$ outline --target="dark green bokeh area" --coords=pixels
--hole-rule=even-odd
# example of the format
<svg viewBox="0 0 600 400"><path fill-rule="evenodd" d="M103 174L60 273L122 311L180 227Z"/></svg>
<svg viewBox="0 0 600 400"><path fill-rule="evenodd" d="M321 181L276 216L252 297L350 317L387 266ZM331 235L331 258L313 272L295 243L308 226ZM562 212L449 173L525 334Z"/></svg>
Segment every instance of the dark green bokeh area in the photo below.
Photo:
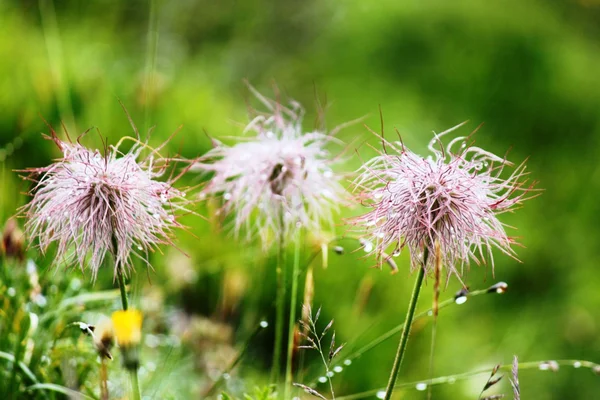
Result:
<svg viewBox="0 0 600 400"><path fill-rule="evenodd" d="M379 132L381 106L388 139L397 127L406 145L424 155L431 136L466 120L471 122L458 133L465 135L484 123L474 137L478 145L518 163L529 157L528 170L543 192L514 213L501 216L523 247L515 247L521 263L496 251L495 268L472 265L463 280L473 290L504 280L510 287L504 296L483 296L443 310L438 318L434 376L464 372L511 361L514 354L522 361L573 358L600 362L600 225L600 73L600 4L597 0L527 1L318 1L217 0L213 1L35 1L0 1L0 224L26 202L29 186L14 170L46 165L60 154L39 132L49 133L41 117L57 128L64 123L72 138L94 126L114 145L121 136L134 134L119 103L120 99L142 132L155 126L150 143L156 147L182 125L166 152L194 159L211 148L207 134L225 141L242 133L239 123L247 122L246 103L260 108L243 82L244 78L270 98L276 83L283 99L293 98L306 106L306 128L312 128L317 115L317 100L326 105L326 124L330 128L366 115L364 123ZM137 302L147 290L161 293L165 314L181 309L232 326L232 345L239 345L262 317L274 321L275 253L265 253L258 242L245 243L192 214L183 218L191 233L178 233L177 244L189 259L170 249L152 255L151 289L139 289ZM334 317L337 341L355 349L403 321L413 280L406 253L398 259L399 273L368 268L375 263L349 244L343 257L331 253L326 270L315 260L315 307L322 306L323 323ZM530 370L520 373L522 399L598 398L600 378L587 369L562 368L557 372ZM398 340L397 336L358 359L333 378L337 396L386 386ZM249 389L268 380L273 336L271 328L256 338L235 374ZM415 325L399 381L413 381L428 378L431 323L422 321ZM339 137L351 146L337 172L355 171L381 144L360 122L341 131ZM481 377L434 388L433 399L476 399L487 378ZM164 381L181 375L182 394L194 390L194 379L204 382L202 365L189 362L189 356ZM305 381L322 373L316 358L307 353ZM112 288L110 268L106 269L89 291ZM433 280L424 287L418 311L431 307ZM343 220L364 210L344 207L334 230L344 234ZM175 283L180 264L190 265L190 279ZM441 298L452 297L461 285L452 277ZM426 392L398 391L397 398L426 399ZM95 129L82 140L91 147L102 147ZM149 286L144 267L138 266L138 288ZM201 183L202 177L190 174L181 181L192 186ZM495 393L512 394L506 377ZM195 212L207 216L215 209L200 203ZM43 260L32 248L29 255ZM317 388L327 395L326 384ZM336 155L344 147L330 149Z"/></svg>

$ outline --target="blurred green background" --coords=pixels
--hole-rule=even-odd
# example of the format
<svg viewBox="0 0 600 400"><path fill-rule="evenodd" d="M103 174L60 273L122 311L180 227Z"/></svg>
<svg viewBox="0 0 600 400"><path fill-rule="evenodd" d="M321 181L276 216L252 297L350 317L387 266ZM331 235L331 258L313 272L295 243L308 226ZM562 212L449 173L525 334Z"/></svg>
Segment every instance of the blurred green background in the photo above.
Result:
<svg viewBox="0 0 600 400"><path fill-rule="evenodd" d="M513 354L522 361L573 358L600 361L600 227L600 73L600 1L570 0L547 2L533 0L479 1L268 1L264 0L166 1L0 1L0 216L3 222L27 201L28 184L12 170L42 166L59 156L57 149L39 133L48 131L41 117L57 128L63 121L72 137L94 126L112 143L132 132L118 99L122 101L141 131L156 126L150 144L158 145L182 124L182 130L169 145L169 152L192 158L207 152L211 144L205 132L217 138L242 134L238 124L247 122L246 102L258 106L243 83L246 78L263 94L272 97L274 82L285 97L299 101L307 108L306 128L314 126L317 99L328 105L326 115L328 128L367 115L365 123L379 131L379 105L389 135L396 126L408 146L424 155L433 129L438 132L470 119L462 134L484 123L475 137L478 145L517 162L529 157L529 171L544 193L504 219L524 247L517 249L521 263L497 253L495 269L473 266L463 279L473 290L506 280L510 289L504 296L485 296L443 310L439 316L434 375L447 375L512 361ZM179 233L178 244L189 259L172 249L152 256L154 271L138 269L137 302L150 310L144 330L168 332L174 318L181 322L185 349L169 360L180 367L169 374L181 393L198 393L210 369L207 352L225 357L249 335L261 318L273 320L275 254L264 253L258 243L243 244L197 215L184 218L192 233ZM344 256L330 255L326 270L315 260L315 307L322 306L322 322L334 318L338 343L347 342L348 352L402 322L413 280L406 255L399 258L399 274L369 268L374 262L348 250ZM600 398L600 378L586 369L563 368L557 372L530 370L520 373L522 399ZM396 347L396 337L364 355L333 378L338 396L385 386ZM271 329L256 337L228 389L235 394L267 381L273 336ZM423 321L415 327L399 380L412 381L428 378L431 325ZM353 146L339 172L353 171L375 152L365 143L380 144L360 123L340 132L339 137ZM433 388L434 399L476 399L487 377ZM87 275L59 270L48 274L50 280L67 273L81 278L87 291L113 287L108 267L93 287ZM322 373L314 356L307 355L305 383ZM432 281L427 282L418 309L431 307ZM344 210L335 231L344 233L343 218L363 212L359 206ZM425 399L425 392L399 391L398 398ZM441 298L451 297L461 286L452 278ZM83 143L100 148L99 136L92 132ZM204 323L217 327L216 339L205 333ZM43 266L50 263L31 249L30 254ZM212 209L199 203L197 213L208 216ZM200 184L203 177L187 176L187 184ZM510 394L507 381L497 391Z"/></svg>

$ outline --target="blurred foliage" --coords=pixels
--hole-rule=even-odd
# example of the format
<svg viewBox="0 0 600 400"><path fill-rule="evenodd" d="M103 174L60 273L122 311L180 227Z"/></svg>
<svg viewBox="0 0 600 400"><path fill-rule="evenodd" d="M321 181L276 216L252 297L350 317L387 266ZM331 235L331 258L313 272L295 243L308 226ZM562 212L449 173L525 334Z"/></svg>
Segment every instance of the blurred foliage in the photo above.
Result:
<svg viewBox="0 0 600 400"><path fill-rule="evenodd" d="M432 129L439 132L468 118L472 129L485 122L475 137L478 144L517 162L529 157L531 175L546 191L504 220L523 245L518 251L521 263L498 254L495 269L473 266L464 279L474 289L502 280L510 284L506 296L481 297L463 306L446 308L439 316L434 375L450 374L510 362L515 353L522 361L561 358L600 359L599 228L600 201L600 75L596 71L600 61L600 2L593 0L479 2L473 0L414 2L220 0L216 1L72 1L0 1L0 220L3 224L27 199L29 184L12 171L46 165L60 153L39 134L48 131L43 119L57 128L63 122L72 139L94 127L83 140L88 146L103 146L95 127L112 143L133 132L117 100L121 100L142 132L155 127L150 140L156 146L183 124L167 151L193 159L210 147L209 135L223 138L242 134L238 124L246 122L246 103L254 103L243 84L244 77L266 95L276 83L283 95L303 103L307 110L306 127L317 117L316 100L327 105L327 125L331 128L364 115L366 124L378 131L380 104L388 137L396 126L407 146L424 153ZM263 318L272 323L275 254L263 251L258 243L243 244L221 230L213 218L185 217L190 233L179 234L178 246L187 257L172 248L152 256L153 271L138 266L134 302L145 311L146 363L159 372L141 379L148 393L174 389L176 398L201 393L231 361L237 346ZM118 301L100 308L79 307L59 315L51 312L68 297L114 289L109 267L94 285L77 271L47 270L52 253L43 258L31 247L26 258L39 263L40 287L49 304L42 307L31 302L25 265L2 264L0 352L31 355L27 367L43 382L70 386L75 378L93 395L97 363L90 342L78 332L61 329L74 320L91 319L118 308ZM402 322L412 283L405 254L398 259L399 274L369 268L374 261L360 256L354 243L345 243L345 255L330 254L327 269L314 260L315 306L322 306L324 320L334 319L339 342L350 352ZM600 380L587 370L562 369L558 372L521 371L522 398L548 399L595 398ZM370 351L332 378L338 395L385 386L396 346L395 338ZM273 341L271 329L256 337L225 390L236 395L266 382ZM400 379L412 381L428 377L430 324L424 319L416 324ZM354 170L379 147L378 140L358 123L342 131L339 137L351 145L343 171ZM488 377L434 388L434 399L476 398ZM303 384L324 374L317 360L306 354ZM12 362L0 359L2 391L10 384ZM427 284L419 308L430 307L432 285ZM18 370L15 383L22 389L34 382ZM451 297L461 286L451 278L443 297ZM217 204L200 204L197 213L210 216ZM404 398L426 398L424 393L408 390L397 393ZM30 312L40 319L35 333L29 331ZM341 218L361 213L361 208L344 209ZM187 176L187 184L200 184L203 177ZM303 259L308 260L312 250L308 243Z"/></svg>

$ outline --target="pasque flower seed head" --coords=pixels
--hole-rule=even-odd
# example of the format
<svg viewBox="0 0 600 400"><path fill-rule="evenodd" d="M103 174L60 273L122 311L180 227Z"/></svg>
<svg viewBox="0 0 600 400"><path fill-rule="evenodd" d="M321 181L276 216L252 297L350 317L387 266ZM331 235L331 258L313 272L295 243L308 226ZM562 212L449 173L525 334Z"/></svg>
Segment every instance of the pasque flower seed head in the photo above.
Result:
<svg viewBox="0 0 600 400"><path fill-rule="evenodd" d="M37 238L42 252L56 241L58 248L54 263L77 264L81 269L88 265L94 280L108 252L115 257L115 275L119 266L127 273L133 269L132 256L136 256L147 262L147 252L164 243L171 244L172 229L180 226L176 219L177 211L185 210L185 193L172 187L175 177L166 182L157 180L167 170L168 160L138 139L130 138L135 144L126 154L118 150L123 140L116 146L108 146L104 152L87 148L78 141L74 143L61 141L53 130L51 138L63 153L63 157L47 167L29 169L29 178L36 182L31 194L33 198L21 211L26 214L27 220L25 227L29 239ZM149 156L141 157L144 151L148 152Z"/></svg>
<svg viewBox="0 0 600 400"><path fill-rule="evenodd" d="M509 211L524 200L532 187L527 182L524 162L516 167L508 177L503 178L503 170L512 164L505 159L467 143L468 137L458 137L451 140L445 148L440 139L458 126L434 136L429 145L430 157L421 157L405 147L401 142L392 143L384 142L384 152L364 164L355 182L361 201L371 210L354 220L375 244L375 250L383 259L389 254L396 254L406 247L410 250L412 268L422 266L424 249L430 253L426 267L430 272L434 264L434 246L438 241L445 266L451 272L456 272L472 260L477 263L489 258L493 266L492 248L496 247L507 255L516 256L511 246L514 242L506 233L503 225L498 218L498 214Z"/></svg>

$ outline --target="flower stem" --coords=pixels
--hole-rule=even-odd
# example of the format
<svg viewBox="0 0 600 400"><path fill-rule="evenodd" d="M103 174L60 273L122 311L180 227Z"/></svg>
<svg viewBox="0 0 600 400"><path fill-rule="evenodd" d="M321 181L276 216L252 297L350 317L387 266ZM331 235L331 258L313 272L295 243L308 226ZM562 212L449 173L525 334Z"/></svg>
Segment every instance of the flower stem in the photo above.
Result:
<svg viewBox="0 0 600 400"><path fill-rule="evenodd" d="M117 265L117 274L119 285L123 310L128 311L129 305L124 274L124 271L122 265ZM132 390L133 394L133 400L141 400L141 397L137 372L137 368L132 370L130 374ZM114 253L113 255L116 264L117 255L118 242L115 236L113 234L113 249Z"/></svg>
<svg viewBox="0 0 600 400"><path fill-rule="evenodd" d="M279 376L281 368L281 350L283 338L284 316L285 295L286 291L287 280L285 264L285 225L282 212L280 219L281 229L277 252L277 259L276 274L277 278L276 307L275 334L271 375L271 383L277 384L279 380Z"/></svg>
<svg viewBox="0 0 600 400"><path fill-rule="evenodd" d="M296 309L298 286L298 282L300 258L300 238L301 234L298 231L296 234L294 254L294 260L292 274L292 279L291 298L288 331L288 343L286 363L285 394L284 399L290 398L290 393L292 386L292 357L294 345L294 338L296 318Z"/></svg>
<svg viewBox="0 0 600 400"><path fill-rule="evenodd" d="M137 369L134 370L130 373L133 396L133 400L141 400L141 395L138 377Z"/></svg>
<svg viewBox="0 0 600 400"><path fill-rule="evenodd" d="M122 305L123 310L127 310L129 308L128 303L128 299L126 291L126 285L123 271L121 267L119 267L118 272L118 278L121 297Z"/></svg>
<svg viewBox="0 0 600 400"><path fill-rule="evenodd" d="M107 370L106 361L105 357L101 357L100 381L100 389L101 397L100 395L101 400L109 400L109 393L107 383L108 379L107 374Z"/></svg>
<svg viewBox="0 0 600 400"><path fill-rule="evenodd" d="M394 388L399 370L406 350L408 339L420 291L425 274L425 268L428 256L428 250L425 246L423 258L423 264L419 269L408 308L404 325L396 355L391 372L385 395L384 400L388 400L391 398Z"/></svg>

